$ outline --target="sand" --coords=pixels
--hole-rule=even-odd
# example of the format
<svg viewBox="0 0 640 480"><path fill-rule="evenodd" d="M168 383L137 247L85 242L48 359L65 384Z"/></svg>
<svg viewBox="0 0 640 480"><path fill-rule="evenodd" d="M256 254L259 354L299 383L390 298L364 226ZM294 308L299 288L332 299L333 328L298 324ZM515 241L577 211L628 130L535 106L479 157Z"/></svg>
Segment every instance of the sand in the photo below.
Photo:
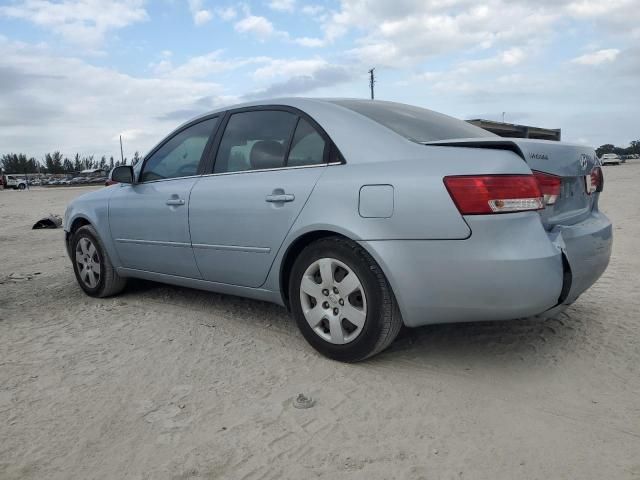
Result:
<svg viewBox="0 0 640 480"><path fill-rule="evenodd" d="M33 222L50 212L62 214L67 202L88 188L36 188L23 192L0 190L0 479L304 479L640 479L640 161L605 168L605 187L600 206L616 224L612 262L603 277L559 318L422 327L404 332L388 351L362 364L339 364L319 356L305 342L283 308L259 302L136 280L120 297L99 300L87 297L76 284L63 244L61 230L29 230ZM310 409L295 409L292 402L300 392L312 396L316 404Z"/></svg>

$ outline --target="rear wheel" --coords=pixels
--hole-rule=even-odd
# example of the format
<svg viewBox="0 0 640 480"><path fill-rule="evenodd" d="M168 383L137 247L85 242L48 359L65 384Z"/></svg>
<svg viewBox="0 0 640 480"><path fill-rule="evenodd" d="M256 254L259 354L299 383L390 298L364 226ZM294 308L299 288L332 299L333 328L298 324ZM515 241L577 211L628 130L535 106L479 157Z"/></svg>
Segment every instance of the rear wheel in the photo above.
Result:
<svg viewBox="0 0 640 480"><path fill-rule="evenodd" d="M126 284L126 279L117 274L93 226L86 225L78 229L72 238L71 253L75 276L79 285L89 296L98 297L106 297L118 294L123 290Z"/></svg>
<svg viewBox="0 0 640 480"><path fill-rule="evenodd" d="M351 362L363 360L387 348L396 337L402 324L391 289L384 275L372 257L360 245L342 238L332 237L314 242L302 251L293 265L289 285L289 297L293 314L300 329L308 342L323 355L336 360Z"/></svg>
<svg viewBox="0 0 640 480"><path fill-rule="evenodd" d="M26 185L21 183L21 184L18 185L18 189L20 190L24 190L26 187Z"/></svg>

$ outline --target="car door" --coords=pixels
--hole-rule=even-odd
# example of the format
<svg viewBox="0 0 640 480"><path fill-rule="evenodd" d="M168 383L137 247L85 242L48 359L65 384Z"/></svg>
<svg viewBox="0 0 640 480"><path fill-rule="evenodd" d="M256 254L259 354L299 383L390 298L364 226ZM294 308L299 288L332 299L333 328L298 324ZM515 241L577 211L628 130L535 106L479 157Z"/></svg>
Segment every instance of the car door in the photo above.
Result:
<svg viewBox="0 0 640 480"><path fill-rule="evenodd" d="M201 278L194 259L189 231L188 205L190 192L199 177L200 163L212 136L219 118L213 117L188 126L170 137L145 159L136 183L116 185L109 202L109 219L111 234L122 265L126 268L193 278Z"/></svg>
<svg viewBox="0 0 640 480"><path fill-rule="evenodd" d="M203 176L192 191L190 202L190 229L195 258L204 279L216 282L257 288L264 283L274 259L287 233L302 209L317 181L325 169L332 150L330 141L310 120L290 111L261 109L231 112L217 148L213 174Z"/></svg>

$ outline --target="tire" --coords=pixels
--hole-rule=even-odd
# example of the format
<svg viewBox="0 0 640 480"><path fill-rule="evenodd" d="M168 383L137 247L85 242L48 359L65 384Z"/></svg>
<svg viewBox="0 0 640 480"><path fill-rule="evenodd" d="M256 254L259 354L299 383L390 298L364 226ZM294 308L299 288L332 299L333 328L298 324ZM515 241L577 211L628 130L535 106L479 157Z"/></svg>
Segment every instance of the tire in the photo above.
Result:
<svg viewBox="0 0 640 480"><path fill-rule="evenodd" d="M301 252L295 261L289 278L289 295L291 310L298 326L306 340L319 352L328 358L345 362L356 362L364 360L382 351L390 345L397 336L402 326L402 321L391 289L381 269L370 255L356 243L340 237L328 237L312 243ZM356 281L358 286L350 293ZM321 270L329 273L322 275ZM356 278L348 276L354 274Z"/></svg>
<svg viewBox="0 0 640 480"><path fill-rule="evenodd" d="M25 190L26 186L25 184L19 184L17 188L20 190Z"/></svg>
<svg viewBox="0 0 640 480"><path fill-rule="evenodd" d="M93 297L103 298L115 295L121 292L126 287L126 278L121 277L117 274L95 229L89 224L78 229L72 237L70 254L77 282L86 294Z"/></svg>

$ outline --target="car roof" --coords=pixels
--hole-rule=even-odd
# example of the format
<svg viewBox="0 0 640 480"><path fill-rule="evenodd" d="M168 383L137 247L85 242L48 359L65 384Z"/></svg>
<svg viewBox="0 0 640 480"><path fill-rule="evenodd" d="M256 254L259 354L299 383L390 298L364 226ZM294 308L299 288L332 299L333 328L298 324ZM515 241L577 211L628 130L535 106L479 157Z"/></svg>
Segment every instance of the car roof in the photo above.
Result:
<svg viewBox="0 0 640 480"><path fill-rule="evenodd" d="M339 112L342 108L331 102L340 99L334 98L291 97L277 97L275 98L268 98L250 101L241 103L222 106L216 109L208 111L194 117L180 125L177 129L179 129L186 125L203 118L230 110L245 108L265 106L271 105L278 106L286 106L296 108L306 113L311 109L317 108L319 104L335 107ZM360 99L345 99L341 100L368 101Z"/></svg>
<svg viewBox="0 0 640 480"><path fill-rule="evenodd" d="M313 110L322 107L327 107L343 113L350 110L338 104L339 102L360 103L364 104L375 103L381 105L402 105L402 103L382 100L374 100L358 98L340 97L276 97L249 101L237 104L227 105L201 114L183 123L181 126L188 124L199 119L229 110L270 105L287 106L299 109L310 114L309 110ZM443 114L422 107L414 106L422 109L427 112L431 112L435 117Z"/></svg>

